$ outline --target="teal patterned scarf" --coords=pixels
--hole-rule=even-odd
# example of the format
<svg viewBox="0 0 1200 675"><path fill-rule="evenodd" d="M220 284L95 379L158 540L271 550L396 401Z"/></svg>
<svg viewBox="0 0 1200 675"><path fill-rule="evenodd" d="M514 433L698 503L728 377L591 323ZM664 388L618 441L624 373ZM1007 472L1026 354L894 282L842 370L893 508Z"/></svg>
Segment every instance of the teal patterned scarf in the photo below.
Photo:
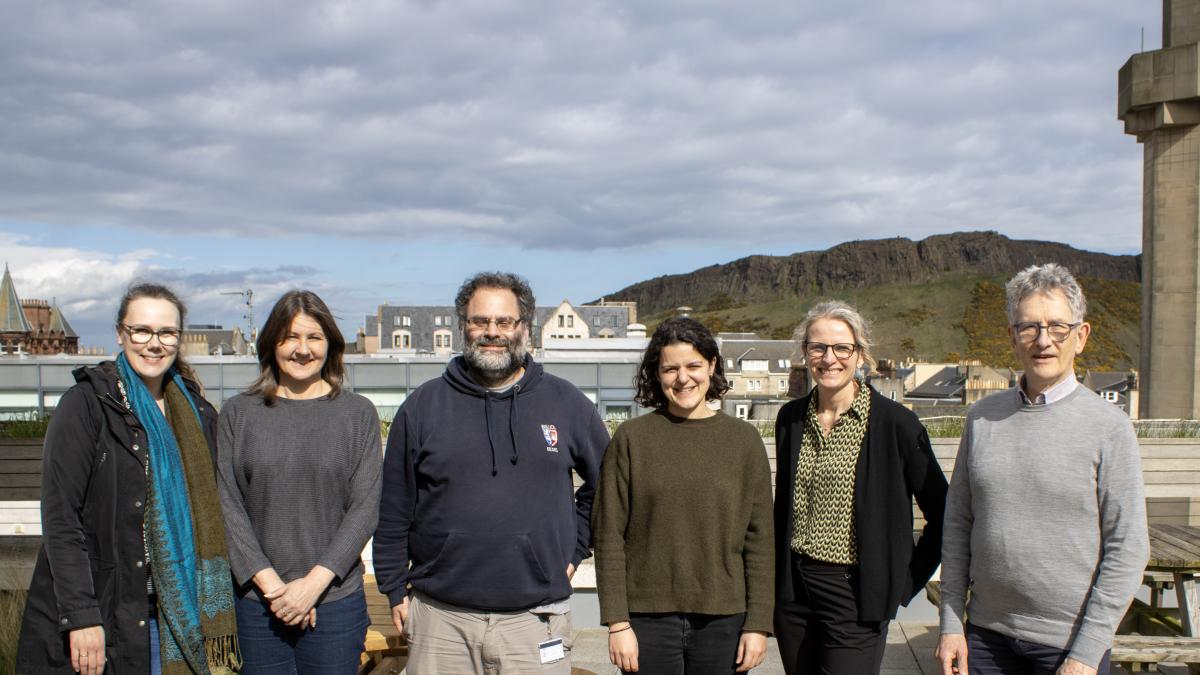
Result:
<svg viewBox="0 0 1200 675"><path fill-rule="evenodd" d="M170 369L164 379L165 416L123 353L116 361L126 402L147 432L150 459L148 471L148 496L144 530L155 586L158 592L161 653L164 675L179 673L227 673L239 666L232 580L227 559L226 542L209 447L201 426L199 413L176 369Z"/></svg>

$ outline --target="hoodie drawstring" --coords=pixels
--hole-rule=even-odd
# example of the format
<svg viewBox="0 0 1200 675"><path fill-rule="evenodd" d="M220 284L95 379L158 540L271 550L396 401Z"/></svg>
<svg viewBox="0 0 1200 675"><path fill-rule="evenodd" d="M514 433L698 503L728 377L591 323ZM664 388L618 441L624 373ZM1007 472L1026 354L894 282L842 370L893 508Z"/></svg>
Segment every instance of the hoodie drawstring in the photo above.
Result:
<svg viewBox="0 0 1200 675"><path fill-rule="evenodd" d="M512 446L512 455L510 461L515 466L518 460L518 446L515 428L515 422L517 415L517 403L520 391L520 383L514 385L511 400L509 422L509 429Z"/></svg>
<svg viewBox="0 0 1200 675"><path fill-rule="evenodd" d="M487 430L491 455L491 464L492 468L491 472L493 476L497 475L495 444L492 434L491 412L492 408L491 403L492 397L490 392L485 392L483 397L485 410L485 423Z"/></svg>
<svg viewBox="0 0 1200 675"><path fill-rule="evenodd" d="M516 466L518 460L518 447L516 430L517 406L518 397L520 390L520 384L515 384L510 397L510 410L508 426L512 448L511 463ZM492 476L497 475L495 441L493 436L492 415L492 404L493 396L490 391L483 395L485 410L485 423L487 427L492 467Z"/></svg>

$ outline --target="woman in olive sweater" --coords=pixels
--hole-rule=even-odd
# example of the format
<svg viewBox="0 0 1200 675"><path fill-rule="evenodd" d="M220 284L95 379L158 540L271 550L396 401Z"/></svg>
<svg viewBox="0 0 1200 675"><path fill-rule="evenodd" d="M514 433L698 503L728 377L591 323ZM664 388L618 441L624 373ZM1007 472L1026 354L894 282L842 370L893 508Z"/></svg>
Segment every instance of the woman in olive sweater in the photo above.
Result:
<svg viewBox="0 0 1200 675"><path fill-rule="evenodd" d="M596 499L593 528L602 623L608 624L610 658L623 672L708 674L744 672L762 663L773 613L772 521L769 465L760 436L751 425L711 409L708 405L728 390L716 341L707 329L690 318L669 319L654 332L637 374L638 403L655 411L620 425L605 454Z"/></svg>

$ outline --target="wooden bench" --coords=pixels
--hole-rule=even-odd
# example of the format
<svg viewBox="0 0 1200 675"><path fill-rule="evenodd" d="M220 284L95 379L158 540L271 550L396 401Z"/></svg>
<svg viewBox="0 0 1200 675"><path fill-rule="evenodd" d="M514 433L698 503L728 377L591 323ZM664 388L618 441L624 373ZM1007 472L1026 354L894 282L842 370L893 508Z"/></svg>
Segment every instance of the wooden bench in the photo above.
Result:
<svg viewBox="0 0 1200 675"><path fill-rule="evenodd" d="M408 648L403 636L398 633L392 623L390 606L387 597L378 591L374 575L364 575L364 585L370 622L365 642L365 651L360 662L359 675L370 673L377 675L398 675L403 671L407 661Z"/></svg>
<svg viewBox="0 0 1200 675"><path fill-rule="evenodd" d="M1152 666L1158 673L1172 673L1182 675L1200 675L1200 639L1180 636L1177 616L1173 635L1118 635L1114 637L1110 659L1113 666L1113 675L1123 675L1127 673L1149 672ZM925 585L926 597L936 606L940 606L940 581L932 580ZM1134 612L1137 604L1156 613L1164 613L1160 608L1135 601L1135 606L1129 611ZM1130 621L1128 616L1123 625Z"/></svg>
<svg viewBox="0 0 1200 675"><path fill-rule="evenodd" d="M1112 644L1111 660L1114 675L1125 673L1148 672L1152 666L1157 672L1184 675L1193 675L1200 672L1200 639L1183 637L1126 635L1116 635Z"/></svg>

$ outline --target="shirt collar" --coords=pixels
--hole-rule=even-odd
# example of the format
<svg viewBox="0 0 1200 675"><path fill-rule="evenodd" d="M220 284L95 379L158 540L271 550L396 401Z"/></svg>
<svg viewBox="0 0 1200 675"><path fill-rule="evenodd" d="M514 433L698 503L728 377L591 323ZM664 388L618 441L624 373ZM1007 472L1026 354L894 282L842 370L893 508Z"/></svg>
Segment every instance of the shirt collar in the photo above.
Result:
<svg viewBox="0 0 1200 675"><path fill-rule="evenodd" d="M853 401L846 414L850 414L859 419L865 419L869 413L870 395L870 387L859 379L858 384L859 388ZM812 396L809 406L809 415L815 417L818 405L819 390L814 387Z"/></svg>
<svg viewBox="0 0 1200 675"><path fill-rule="evenodd" d="M1031 401L1025 391L1025 378L1023 374L1019 383L1018 390L1022 403L1026 405L1045 405L1061 400L1074 391L1079 384L1073 370L1063 380L1053 385L1035 397Z"/></svg>

